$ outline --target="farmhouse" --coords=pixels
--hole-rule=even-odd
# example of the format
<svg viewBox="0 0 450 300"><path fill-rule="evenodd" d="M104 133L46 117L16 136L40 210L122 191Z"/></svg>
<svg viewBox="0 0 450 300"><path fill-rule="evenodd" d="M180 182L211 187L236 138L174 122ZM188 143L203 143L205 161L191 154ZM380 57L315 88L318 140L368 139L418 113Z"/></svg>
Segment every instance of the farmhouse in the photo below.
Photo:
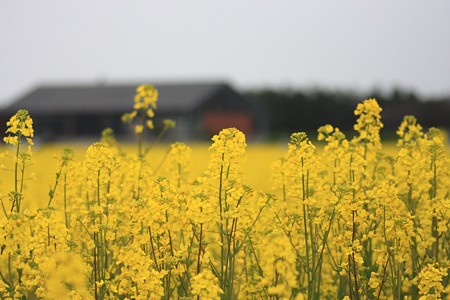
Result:
<svg viewBox="0 0 450 300"><path fill-rule="evenodd" d="M121 115L132 110L134 97L137 84L58 86L43 86L38 88L14 102L0 113L0 118L2 130L10 116L20 109L27 109L34 120L34 125L37 137L46 141L52 141L64 139L98 139L102 130L108 127L112 128L118 138L132 139L133 134L131 128L121 122ZM175 120L177 124L176 128L172 130L167 138L171 140L198 140L209 138L225 127L236 127L248 135L259 133L261 126L261 115L256 107L247 99L238 93L225 83L175 83L153 84L159 91L155 122L156 132L158 132L158 124L162 124L163 119L168 118Z"/></svg>

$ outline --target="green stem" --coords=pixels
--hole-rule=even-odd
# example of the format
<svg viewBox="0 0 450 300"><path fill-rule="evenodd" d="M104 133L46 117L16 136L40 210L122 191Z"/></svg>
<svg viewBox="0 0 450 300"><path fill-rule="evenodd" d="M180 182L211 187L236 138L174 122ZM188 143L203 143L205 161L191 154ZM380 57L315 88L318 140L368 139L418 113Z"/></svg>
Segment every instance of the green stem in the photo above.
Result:
<svg viewBox="0 0 450 300"><path fill-rule="evenodd" d="M94 269L94 291L95 299L97 300L98 298L98 288L97 283L98 279L97 274L98 267L97 264L98 264L96 247L95 246L93 251ZM96 233L94 233L94 238L96 241Z"/></svg>
<svg viewBox="0 0 450 300"><path fill-rule="evenodd" d="M16 212L19 213L19 203L17 203L19 201L18 196L17 196L19 188L18 187L18 176L19 162L20 144L21 134L19 133L18 137L18 141L16 150L15 163L15 167L14 171L15 177L14 176L15 182L14 180L15 194L15 203L13 203L13 206L16 205Z"/></svg>
<svg viewBox="0 0 450 300"><path fill-rule="evenodd" d="M311 276L310 259L308 235L307 218L306 207L305 203L304 203L307 198L305 187L306 183L305 182L305 176L303 171L304 165L304 159L302 156L301 161L302 173L301 177L302 183L302 200L303 214L304 236L306 247L306 267L308 283L308 298L311 299L312 295L312 285L311 287L312 280Z"/></svg>
<svg viewBox="0 0 450 300"><path fill-rule="evenodd" d="M219 224L220 232L221 249L220 272L220 280L222 289L224 289L224 254L225 256L224 249L223 218L223 203L222 199L223 177L223 168L225 153L222 153L221 160L220 172L219 177L219 192L218 190L219 205L220 225Z"/></svg>
<svg viewBox="0 0 450 300"><path fill-rule="evenodd" d="M20 210L22 199L24 182L25 166L26 165L25 158L24 158L22 162L21 175L21 182L19 192L17 208L18 206L18 213Z"/></svg>
<svg viewBox="0 0 450 300"><path fill-rule="evenodd" d="M151 233L151 228L152 227L148 226L148 229L150 241L150 245L153 258L155 265L156 268L159 273L161 270L158 264L158 260L157 259L155 250L153 242L152 231Z"/></svg>
<svg viewBox="0 0 450 300"><path fill-rule="evenodd" d="M352 255L351 253L353 268L353 274L355 282L355 291L356 299L358 300L359 298L359 292L357 275L356 262L355 257L355 253L353 248L352 250ZM352 222L353 226L352 235L352 247L355 240L356 234L356 225L354 219L355 215L355 211L352 211Z"/></svg>
<svg viewBox="0 0 450 300"><path fill-rule="evenodd" d="M55 192L58 185L59 179L61 172L61 171L57 173L56 172L56 177L54 186L53 190L50 186L49 199L47 207L50 207L52 201L54 197Z"/></svg>
<svg viewBox="0 0 450 300"><path fill-rule="evenodd" d="M9 216L7 212L2 199L0 199L1 204L3 212L4 212L6 219L9 219Z"/></svg>
<svg viewBox="0 0 450 300"><path fill-rule="evenodd" d="M138 145L138 156L141 160L143 158L142 143L142 133L138 133L137 135Z"/></svg>
<svg viewBox="0 0 450 300"><path fill-rule="evenodd" d="M199 248L197 260L197 265L196 274L199 274L201 270L201 256L202 250L203 232L203 225L204 224L200 223L199 244Z"/></svg>
<svg viewBox="0 0 450 300"><path fill-rule="evenodd" d="M164 127L162 131L161 131L157 137L148 148L146 148L143 154L143 156L146 156L149 151L157 144L168 130L169 129L168 127Z"/></svg>
<svg viewBox="0 0 450 300"><path fill-rule="evenodd" d="M353 300L353 288L351 274L351 256L349 253L348 258L348 273L349 289L350 299Z"/></svg>
<svg viewBox="0 0 450 300"><path fill-rule="evenodd" d="M67 211L67 175L65 172L64 177L64 188L63 192L64 192L63 198L64 202L64 210L65 220L66 228L69 228L69 221Z"/></svg>
<svg viewBox="0 0 450 300"><path fill-rule="evenodd" d="M432 250L433 258L435 261L439 261L439 241L438 224L438 220L436 216L434 215L436 212L433 208L432 227L432 236L433 236L435 240L433 243ZM433 183L432 192L432 199L436 199L437 195L437 168L435 159L434 159L432 168L433 170L433 178L432 185Z"/></svg>
<svg viewBox="0 0 450 300"><path fill-rule="evenodd" d="M14 299L15 290L13 278L12 272L11 261L11 253L8 253L8 267L9 285L11 294L13 299Z"/></svg>
<svg viewBox="0 0 450 300"><path fill-rule="evenodd" d="M377 300L380 298L384 283L385 283L387 266L388 266L390 258L390 254L389 252L388 258L384 266L383 267L383 272L382 281L380 285L379 291L377 296Z"/></svg>

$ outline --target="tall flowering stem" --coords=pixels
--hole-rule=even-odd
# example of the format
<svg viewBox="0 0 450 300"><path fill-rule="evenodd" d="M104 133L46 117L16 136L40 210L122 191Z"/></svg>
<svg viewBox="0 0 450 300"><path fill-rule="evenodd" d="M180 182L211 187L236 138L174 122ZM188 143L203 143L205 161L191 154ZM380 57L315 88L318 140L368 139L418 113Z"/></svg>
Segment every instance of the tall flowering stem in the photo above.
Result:
<svg viewBox="0 0 450 300"><path fill-rule="evenodd" d="M221 289L224 291L223 299L228 299L232 298L234 294L233 287L235 276L234 272L236 256L236 246L235 233L237 229L239 206L246 193L241 184L241 180L240 161L244 158L246 143L243 133L234 128L222 130L218 135L213 137L213 144L210 148L211 156L208 167L208 176L213 180L217 180L217 186L218 220L220 256L218 274ZM231 189L235 193L230 193ZM242 193L238 192L242 189Z"/></svg>
<svg viewBox="0 0 450 300"><path fill-rule="evenodd" d="M158 100L158 91L152 85L148 84L143 84L136 89L136 93L134 97L134 108L131 113L127 113L122 116L122 123L135 123L133 128L137 138L138 146L138 156L142 159L144 155L143 142L143 137L144 129L146 128L150 130L154 130L154 125L153 118L155 115L154 111L157 107L156 103Z"/></svg>
<svg viewBox="0 0 450 300"><path fill-rule="evenodd" d="M26 163L31 157L31 146L34 145L32 138L34 137L33 122L27 110L20 110L14 115L13 115L7 123L8 128L6 132L8 135L4 138L4 142L15 146L16 148L15 154L14 175L14 191L10 192L10 196L12 203L10 212L14 210L18 213L20 212L21 204L23 197L23 192L24 176ZM26 152L22 151L21 148L22 139L24 137L28 146ZM21 173L19 180L19 172Z"/></svg>

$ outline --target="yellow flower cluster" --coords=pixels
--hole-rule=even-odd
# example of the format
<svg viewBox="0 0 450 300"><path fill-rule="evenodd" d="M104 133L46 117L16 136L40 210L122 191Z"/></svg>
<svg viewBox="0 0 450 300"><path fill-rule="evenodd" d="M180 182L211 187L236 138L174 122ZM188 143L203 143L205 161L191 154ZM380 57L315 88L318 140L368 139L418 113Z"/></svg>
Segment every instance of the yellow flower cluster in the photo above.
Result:
<svg viewBox="0 0 450 300"><path fill-rule="evenodd" d="M6 132L10 134L4 138L4 142L8 144L14 145L18 145L21 137L25 137L29 145L33 145L32 139L34 135L33 122L27 110L20 110L14 115L13 115L7 123L8 128Z"/></svg>
<svg viewBox="0 0 450 300"><path fill-rule="evenodd" d="M140 85L136 90L136 94L134 98L134 103L135 101L134 108L135 110L144 109L149 109L149 107L156 109L156 103L158 99L158 92L152 85L148 84L143 84L145 85ZM152 113L150 117L151 117L155 116Z"/></svg>
<svg viewBox="0 0 450 300"><path fill-rule="evenodd" d="M173 143L160 162L147 153L152 146L145 149L142 134L147 121L153 119L158 93L151 85L137 88L134 111L124 117L125 121L136 123L138 154L124 151L110 130L103 131L102 141L87 147L84 157L76 158L72 150L64 149L58 159L47 200L26 197L26 181L31 151L21 151L20 139L33 137L32 121L26 111L20 111L9 120L6 143L15 148L15 155L0 156L11 169L13 176L2 176L0 198L2 214L0 220L0 299L11 299L447 299L450 294L449 268L450 264L450 163L444 135L434 127L425 132L414 117L407 115L398 130L398 152L392 156L382 151L379 133L381 128L380 108L374 99L365 100L355 108L357 136L349 140L341 130L329 124L318 128L318 139L325 145L317 147L303 131L292 134L284 156L273 163L273 193L254 189L246 184L244 165L247 145L244 134L236 128L224 129L212 138L209 160L202 175L193 177L192 148L183 143ZM164 123L163 132L176 124L169 120Z"/></svg>
<svg viewBox="0 0 450 300"><path fill-rule="evenodd" d="M359 117L356 124L354 125L354 129L360 134L356 138L356 142L367 143L372 143L375 147L380 147L380 137L379 132L383 125L381 121L381 116L380 114L382 110L375 99L368 99L358 104L354 114Z"/></svg>
<svg viewBox="0 0 450 300"><path fill-rule="evenodd" d="M202 299L206 299L217 300L221 299L220 295L223 294L223 290L218 286L218 280L210 270L206 270L196 275L192 279L192 294L201 298Z"/></svg>
<svg viewBox="0 0 450 300"><path fill-rule="evenodd" d="M421 270L418 276L417 281L418 281L419 295L424 295L419 298L421 300L442 299L442 294L444 291L444 287L442 282L444 277L448 276L447 268L439 267L440 265L428 264Z"/></svg>
<svg viewBox="0 0 450 300"><path fill-rule="evenodd" d="M143 133L145 126L149 129L154 129L153 119L155 115L154 111L157 107L156 103L158 100L158 91L152 85L148 84L144 84L139 86L136 90L136 94L134 97L134 109L131 113L127 113L122 116L122 121L125 123L131 123L134 119L138 118L139 122L134 127L135 133L139 135Z"/></svg>

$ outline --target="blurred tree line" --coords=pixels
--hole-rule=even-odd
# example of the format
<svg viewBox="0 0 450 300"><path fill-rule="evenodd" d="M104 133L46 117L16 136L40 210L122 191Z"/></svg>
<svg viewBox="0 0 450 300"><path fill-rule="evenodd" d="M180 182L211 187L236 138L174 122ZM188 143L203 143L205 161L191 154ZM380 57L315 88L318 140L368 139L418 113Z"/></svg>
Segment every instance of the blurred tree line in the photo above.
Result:
<svg viewBox="0 0 450 300"><path fill-rule="evenodd" d="M382 132L382 138L395 138L395 133L402 120L404 115L414 115L424 128L435 127L450 129L450 96L434 97L422 97L413 92L399 89L394 89L387 93L376 90L363 94L351 91L340 91L315 88L303 90L281 89L264 89L245 92L246 96L254 101L263 110L268 121L267 131L272 139L285 136L290 133L298 131L315 132L318 127L327 124L332 124L347 133L353 133L353 125L356 119L353 113L358 102L370 98L376 98L382 109L382 121L384 125Z"/></svg>

